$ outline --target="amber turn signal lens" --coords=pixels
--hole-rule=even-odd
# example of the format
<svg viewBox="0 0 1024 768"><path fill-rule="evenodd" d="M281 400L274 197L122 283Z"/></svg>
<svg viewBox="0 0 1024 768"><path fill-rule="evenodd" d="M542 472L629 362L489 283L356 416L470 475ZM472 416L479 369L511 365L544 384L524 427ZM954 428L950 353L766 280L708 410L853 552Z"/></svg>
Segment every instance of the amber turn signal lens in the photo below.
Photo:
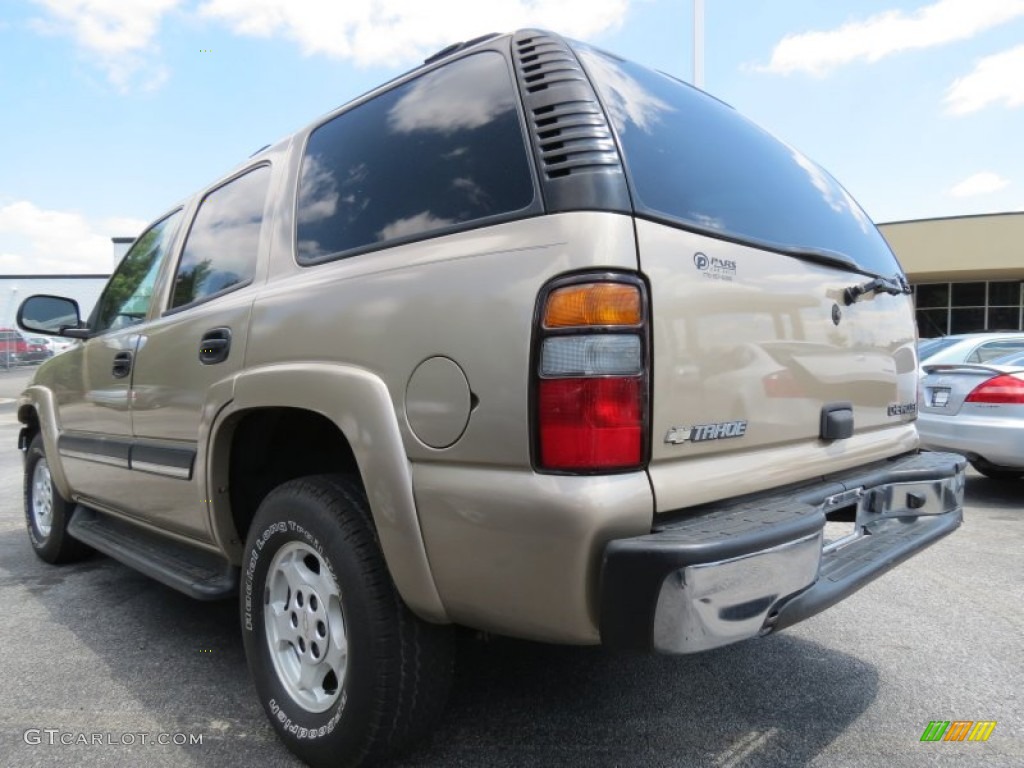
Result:
<svg viewBox="0 0 1024 768"><path fill-rule="evenodd" d="M585 326L636 326L641 324L641 301L639 288L633 285L604 282L567 286L553 291L547 299L543 321L545 328L559 328Z"/></svg>

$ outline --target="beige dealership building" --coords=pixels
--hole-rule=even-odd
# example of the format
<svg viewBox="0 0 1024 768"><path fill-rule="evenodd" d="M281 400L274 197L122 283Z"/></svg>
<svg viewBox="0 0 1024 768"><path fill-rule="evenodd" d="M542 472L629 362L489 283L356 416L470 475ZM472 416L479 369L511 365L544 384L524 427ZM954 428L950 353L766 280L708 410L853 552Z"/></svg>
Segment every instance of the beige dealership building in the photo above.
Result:
<svg viewBox="0 0 1024 768"><path fill-rule="evenodd" d="M919 334L924 337L989 330L1024 330L1024 212L905 221L882 224L878 227L895 252L913 286Z"/></svg>

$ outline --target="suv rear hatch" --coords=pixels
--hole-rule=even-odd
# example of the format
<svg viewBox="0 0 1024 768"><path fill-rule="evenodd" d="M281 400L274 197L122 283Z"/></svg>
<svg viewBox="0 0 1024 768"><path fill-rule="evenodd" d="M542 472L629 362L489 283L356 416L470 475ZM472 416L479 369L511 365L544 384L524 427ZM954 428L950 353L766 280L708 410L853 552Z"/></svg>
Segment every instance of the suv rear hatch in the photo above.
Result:
<svg viewBox="0 0 1024 768"><path fill-rule="evenodd" d="M650 282L653 355L650 474L660 512L819 477L914 449L917 378L913 309L903 273L884 239L850 195L825 171L718 100L671 78L578 44L576 51L596 86L621 147L635 209L640 270Z"/></svg>

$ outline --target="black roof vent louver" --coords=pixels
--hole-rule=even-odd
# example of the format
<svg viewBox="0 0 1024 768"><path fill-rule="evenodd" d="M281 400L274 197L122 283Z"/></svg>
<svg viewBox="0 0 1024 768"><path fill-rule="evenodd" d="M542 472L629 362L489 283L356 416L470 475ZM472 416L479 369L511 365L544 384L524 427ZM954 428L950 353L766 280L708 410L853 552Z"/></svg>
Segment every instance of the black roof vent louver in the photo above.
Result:
<svg viewBox="0 0 1024 768"><path fill-rule="evenodd" d="M513 36L513 53L519 86L526 112L531 141L540 173L546 208L550 212L577 210L607 210L630 212L631 206L620 156L611 129L591 83L572 50L562 38L551 33L535 30L522 30Z"/></svg>

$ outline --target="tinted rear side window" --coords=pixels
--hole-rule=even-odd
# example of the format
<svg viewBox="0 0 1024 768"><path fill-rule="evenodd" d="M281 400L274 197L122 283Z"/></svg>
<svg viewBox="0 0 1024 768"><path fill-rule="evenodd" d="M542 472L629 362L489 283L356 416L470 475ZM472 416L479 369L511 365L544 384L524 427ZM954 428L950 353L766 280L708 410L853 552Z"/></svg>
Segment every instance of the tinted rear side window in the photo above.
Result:
<svg viewBox="0 0 1024 768"><path fill-rule="evenodd" d="M849 258L866 271L890 276L900 269L886 242L857 203L826 171L722 102L667 76L580 45L576 50L594 82L620 140L638 212L714 235L779 249L813 249L837 252Z"/></svg>
<svg viewBox="0 0 1024 768"><path fill-rule="evenodd" d="M300 263L313 263L380 244L428 236L526 209L534 199L534 188L508 66L501 54L484 52L458 60L393 89L342 114L313 131L302 162L297 213L297 250Z"/></svg>

